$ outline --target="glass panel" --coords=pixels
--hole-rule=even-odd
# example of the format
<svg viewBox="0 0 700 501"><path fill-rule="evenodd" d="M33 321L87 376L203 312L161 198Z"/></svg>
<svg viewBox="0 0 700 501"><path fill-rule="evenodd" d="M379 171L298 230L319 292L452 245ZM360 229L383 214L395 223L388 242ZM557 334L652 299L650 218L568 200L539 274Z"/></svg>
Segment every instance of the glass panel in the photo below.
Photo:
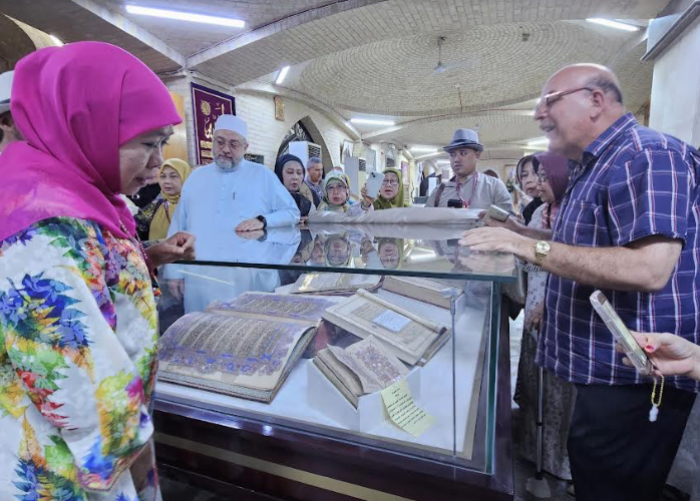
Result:
<svg viewBox="0 0 700 501"><path fill-rule="evenodd" d="M200 239L197 243L197 260L193 263L242 267L280 269L296 272L317 271L456 279L514 281L514 260L511 255L494 253L473 253L457 243L468 227L461 225L432 226L428 225L316 225L306 229L288 228L242 234L218 235L210 241Z"/></svg>
<svg viewBox="0 0 700 501"><path fill-rule="evenodd" d="M444 462L455 463L480 471L486 469L487 431L484 401L488 401L482 375L488 373L490 354L491 283L483 281L447 280L430 280L434 287L428 290L425 280L398 278L399 288L389 276L381 277L376 273L365 276L351 275L365 281L374 306L348 307L346 314L367 327L387 347L387 339L396 341L399 348L391 351L401 362L407 373L405 377L417 405L435 419L435 423L417 437L401 429L388 418L378 389L359 397L356 408L340 387L348 387L322 370L317 361L322 350L346 350L362 341L361 331L326 313L297 360L288 363L291 370L269 403L228 395L226 385L216 390L206 389L193 378L184 377L175 381L164 376L165 362L186 366L190 376L198 370L209 374L228 371L242 377L264 372L266 362L277 357L280 364L285 365L283 352L293 352L294 342L278 350L272 334L264 333L247 342L254 344L265 336L272 341L255 347L238 368L242 352L251 347L239 346L229 353L226 335L218 335L218 341L203 342L201 337L189 351L172 345L173 336L183 321L164 335L157 398L287 426L325 436L329 436ZM229 304L244 293L255 291L280 294L286 318L276 318L287 327L302 317L294 302L300 297L326 300L331 305L343 304L359 296L351 291L323 291L314 295L294 293L305 280L307 268L301 266L278 269L257 269L234 265L177 264L170 266L162 275L163 294L159 306L162 333L184 316L206 311L210 315L228 315L223 324L241 316ZM299 258L301 239L308 240L304 254L314 254L317 239L323 242L324 253L309 257L319 261L347 259L342 248L333 249L334 232L302 235L294 232L268 232L266 240L241 241L239 257L259 263L292 261ZM438 326L426 342L412 345L413 334L406 329L414 324ZM350 288L359 286L329 273L316 273L322 280L309 284L326 286L339 280ZM272 306L245 312L243 317L273 319ZM384 236L370 241L380 263L378 244ZM427 248L424 240L412 239L417 245L408 250ZM401 267L412 253L408 252L395 260ZM453 265L446 259L433 261L446 268ZM360 256L350 254L350 261L369 262ZM362 233L357 249L361 252L362 242L371 236ZM397 332L395 337L385 336L386 329ZM410 290L400 288L402 282L406 287L420 285ZM228 366L222 361L226 356L232 363ZM412 361L407 352L419 355Z"/></svg>

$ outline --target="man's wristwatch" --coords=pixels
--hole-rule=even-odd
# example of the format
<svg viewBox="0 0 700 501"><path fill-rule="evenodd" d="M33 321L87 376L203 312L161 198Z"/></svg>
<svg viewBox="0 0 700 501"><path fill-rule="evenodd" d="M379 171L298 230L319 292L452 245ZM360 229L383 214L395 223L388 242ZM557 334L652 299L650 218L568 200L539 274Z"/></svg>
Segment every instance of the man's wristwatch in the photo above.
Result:
<svg viewBox="0 0 700 501"><path fill-rule="evenodd" d="M267 222L265 217L261 215L260 215L255 218L263 223L263 229L266 229L267 225Z"/></svg>
<svg viewBox="0 0 700 501"><path fill-rule="evenodd" d="M549 253L551 249L550 243L546 241L538 241L535 245L535 254L536 258L535 262L538 266L542 266Z"/></svg>

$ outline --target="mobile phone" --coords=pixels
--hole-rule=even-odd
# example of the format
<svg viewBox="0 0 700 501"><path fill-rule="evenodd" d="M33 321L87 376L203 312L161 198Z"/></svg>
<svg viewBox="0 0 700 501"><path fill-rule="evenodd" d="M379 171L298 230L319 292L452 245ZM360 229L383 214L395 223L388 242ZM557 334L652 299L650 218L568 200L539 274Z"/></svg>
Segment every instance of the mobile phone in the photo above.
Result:
<svg viewBox="0 0 700 501"><path fill-rule="evenodd" d="M644 375L648 375L652 373L653 367L648 357L624 324L619 316L613 308L607 298L601 291L597 290L590 297L590 301L596 311L601 318L612 333L615 338L622 346L628 358L639 372Z"/></svg>
<svg viewBox="0 0 700 501"><path fill-rule="evenodd" d="M366 184L366 188L367 194L370 198L377 198L383 182L385 175L381 173L375 172L371 172L368 177Z"/></svg>
<svg viewBox="0 0 700 501"><path fill-rule="evenodd" d="M447 205L448 208L460 208L458 209L464 208L464 205L462 201L458 199L450 199L452 200L448 200Z"/></svg>
<svg viewBox="0 0 700 501"><path fill-rule="evenodd" d="M494 205L491 205L488 210L487 214L489 218L502 222L506 221L510 215L510 212L499 207Z"/></svg>

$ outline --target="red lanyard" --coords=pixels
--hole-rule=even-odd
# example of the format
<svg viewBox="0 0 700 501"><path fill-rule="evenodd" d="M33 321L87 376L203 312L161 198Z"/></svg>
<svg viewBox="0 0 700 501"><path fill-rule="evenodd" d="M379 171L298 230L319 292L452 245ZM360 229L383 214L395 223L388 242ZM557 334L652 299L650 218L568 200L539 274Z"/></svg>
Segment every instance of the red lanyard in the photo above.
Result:
<svg viewBox="0 0 700 501"><path fill-rule="evenodd" d="M478 178L479 174L478 172L474 174L471 193L468 201L465 201L462 197L461 190L462 184L457 180L457 193L459 198L462 202L464 209L469 208L476 190L478 183Z"/></svg>

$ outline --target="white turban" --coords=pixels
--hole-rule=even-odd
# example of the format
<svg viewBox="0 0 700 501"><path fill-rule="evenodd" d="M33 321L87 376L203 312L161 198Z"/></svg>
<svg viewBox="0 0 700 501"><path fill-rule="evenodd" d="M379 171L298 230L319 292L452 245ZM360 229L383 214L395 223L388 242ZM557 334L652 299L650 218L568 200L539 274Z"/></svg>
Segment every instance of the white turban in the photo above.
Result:
<svg viewBox="0 0 700 501"><path fill-rule="evenodd" d="M236 116L232 115L224 114L219 117L216 122L214 131L215 133L220 130L226 130L234 132L240 135L247 140L248 134L247 126L245 122L241 119Z"/></svg>

